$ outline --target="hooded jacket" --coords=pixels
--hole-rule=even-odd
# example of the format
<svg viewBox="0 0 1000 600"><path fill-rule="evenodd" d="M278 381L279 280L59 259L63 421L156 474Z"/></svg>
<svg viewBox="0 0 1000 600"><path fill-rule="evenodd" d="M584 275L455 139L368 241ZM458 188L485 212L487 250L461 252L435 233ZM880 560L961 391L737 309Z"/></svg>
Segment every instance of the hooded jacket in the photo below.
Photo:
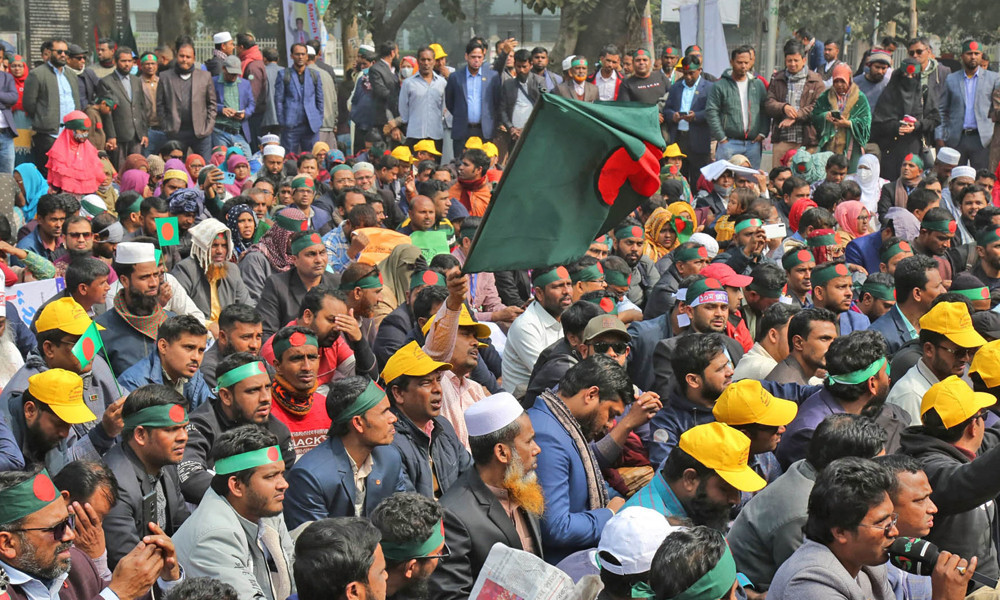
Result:
<svg viewBox="0 0 1000 600"><path fill-rule="evenodd" d="M464 472L472 467L472 458L468 451L463 447L450 423L443 417L432 418L433 428L429 436L415 425L402 411L394 407L392 410L398 419L395 424L396 434L392 443L399 452L402 459L403 469L417 492L432 499L446 492ZM435 494L435 480L439 488Z"/></svg>

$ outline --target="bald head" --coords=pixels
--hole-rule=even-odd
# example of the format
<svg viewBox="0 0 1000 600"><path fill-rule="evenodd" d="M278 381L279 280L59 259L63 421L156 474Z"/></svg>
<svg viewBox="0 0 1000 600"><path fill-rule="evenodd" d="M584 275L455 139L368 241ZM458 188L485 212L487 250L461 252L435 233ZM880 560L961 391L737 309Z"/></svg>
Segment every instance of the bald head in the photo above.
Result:
<svg viewBox="0 0 1000 600"><path fill-rule="evenodd" d="M432 229L437 221L437 216L434 203L428 196L418 195L411 200L410 216L411 226L414 231L424 231Z"/></svg>

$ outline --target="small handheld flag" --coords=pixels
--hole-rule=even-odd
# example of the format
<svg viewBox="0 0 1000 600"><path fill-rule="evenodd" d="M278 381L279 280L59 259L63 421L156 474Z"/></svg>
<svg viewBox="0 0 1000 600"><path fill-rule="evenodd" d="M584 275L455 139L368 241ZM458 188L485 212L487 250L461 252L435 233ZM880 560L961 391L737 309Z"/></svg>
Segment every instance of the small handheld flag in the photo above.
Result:
<svg viewBox="0 0 1000 600"><path fill-rule="evenodd" d="M72 354L76 357L80 364L81 368L85 368L92 363L94 359L104 346L103 341L98 331L96 322L92 322L91 324L77 342L72 349Z"/></svg>
<svg viewBox="0 0 1000 600"><path fill-rule="evenodd" d="M179 234L179 227L177 217L166 217L155 219L158 241L160 247L178 245L180 245Z"/></svg>

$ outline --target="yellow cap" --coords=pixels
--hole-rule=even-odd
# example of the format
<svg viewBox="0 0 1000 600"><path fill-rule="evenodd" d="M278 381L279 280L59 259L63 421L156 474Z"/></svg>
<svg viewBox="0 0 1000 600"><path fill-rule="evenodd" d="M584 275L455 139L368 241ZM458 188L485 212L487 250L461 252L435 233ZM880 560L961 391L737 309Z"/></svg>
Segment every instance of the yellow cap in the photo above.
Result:
<svg viewBox="0 0 1000 600"><path fill-rule="evenodd" d="M483 149L483 142L481 138L477 136L472 136L467 139L465 146L465 149Z"/></svg>
<svg viewBox="0 0 1000 600"><path fill-rule="evenodd" d="M715 471L721 478L740 491L755 492L765 487L766 481L748 466L750 440L746 435L727 425L717 422L713 422L694 427L684 432L679 439L678 447L703 465Z"/></svg>
<svg viewBox="0 0 1000 600"><path fill-rule="evenodd" d="M416 152L424 151L436 156L441 156L441 152L438 151L433 141L434 140L426 139L425 140L421 140L416 143L413 148L413 151Z"/></svg>
<svg viewBox="0 0 1000 600"><path fill-rule="evenodd" d="M36 332L40 333L51 330L57 329L71 335L83 335L93 322L82 306L68 296L51 302L43 308L36 322ZM98 330L105 330L102 326L98 325Z"/></svg>
<svg viewBox="0 0 1000 600"><path fill-rule="evenodd" d="M967 305L963 303L953 302L942 302L933 307L919 319L920 328L941 334L962 348L975 348L985 345L986 341L974 328Z"/></svg>
<svg viewBox="0 0 1000 600"><path fill-rule="evenodd" d="M467 326L476 328L475 335L477 339L485 339L490 337L491 331L488 326L473 319L466 306L463 304L460 311L459 322L459 327ZM422 328L424 334L428 333L436 315L434 315L426 322Z"/></svg>
<svg viewBox="0 0 1000 600"><path fill-rule="evenodd" d="M482 150L486 153L489 158L498 157L499 153L498 148L491 142L485 142L482 146Z"/></svg>
<svg viewBox="0 0 1000 600"><path fill-rule="evenodd" d="M982 409L994 405L997 400L993 395L982 392L974 392L966 383L956 376L953 375L935 384L924 394L921 406L921 418L930 409L934 408L946 428L954 427L972 417Z"/></svg>
<svg viewBox="0 0 1000 600"><path fill-rule="evenodd" d="M676 157L687 158L687 155L682 153L677 142L666 147L663 153L662 158L671 158Z"/></svg>
<svg viewBox="0 0 1000 600"><path fill-rule="evenodd" d="M788 425L797 415L797 405L793 402L775 397L762 387L758 380L746 379L729 384L718 399L713 409L713 414L717 421L733 426L739 425L756 424L775 427Z"/></svg>
<svg viewBox="0 0 1000 600"><path fill-rule="evenodd" d="M988 388L992 388L1000 386L1000 339L989 342L977 351L971 363L969 373L978 373Z"/></svg>
<svg viewBox="0 0 1000 600"><path fill-rule="evenodd" d="M409 147L404 145L400 145L393 149L390 154L399 161L407 163L412 163L414 160L411 152Z"/></svg>
<svg viewBox="0 0 1000 600"><path fill-rule="evenodd" d="M96 420L96 416L85 404L83 398L83 380L78 374L62 369L50 369L29 377L28 393L37 400L47 405L60 419L70 424L80 424Z"/></svg>
<svg viewBox="0 0 1000 600"><path fill-rule="evenodd" d="M395 352L388 360L381 374L383 381L388 384L402 375L421 377L442 369L452 369L452 364L436 361L427 355L416 341L412 341Z"/></svg>
<svg viewBox="0 0 1000 600"><path fill-rule="evenodd" d="M434 59L437 60L441 58L447 57L448 55L443 49L441 45L436 43L432 43L434 44L429 44L429 48L434 51Z"/></svg>

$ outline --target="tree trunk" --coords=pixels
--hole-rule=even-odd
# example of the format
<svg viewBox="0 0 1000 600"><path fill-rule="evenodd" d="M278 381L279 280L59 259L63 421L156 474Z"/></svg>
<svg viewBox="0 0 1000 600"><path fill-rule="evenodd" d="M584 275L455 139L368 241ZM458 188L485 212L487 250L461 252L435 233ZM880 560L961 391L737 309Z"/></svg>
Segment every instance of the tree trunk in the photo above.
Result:
<svg viewBox="0 0 1000 600"><path fill-rule="evenodd" d="M94 12L94 24L97 28L99 37L110 37L114 28L115 20L115 4L114 0L92 0L92 8ZM84 37L75 37L75 39L80 39L91 40L93 36L90 32L85 32ZM76 36L76 30L73 35ZM91 45L88 42L87 46Z"/></svg>
<svg viewBox="0 0 1000 600"><path fill-rule="evenodd" d="M391 14L386 15L386 2L382 0L374 3L374 8L372 14L372 37L376 48L383 42L396 40L400 28L415 9L421 4L424 0L401 0Z"/></svg>
<svg viewBox="0 0 1000 600"><path fill-rule="evenodd" d="M345 73L348 68L353 68L356 62L360 41L356 16L349 19L345 18L341 18L341 32L342 52L343 62L342 67Z"/></svg>
<svg viewBox="0 0 1000 600"><path fill-rule="evenodd" d="M177 37L181 35L191 35L191 13L188 0L160 0L157 17L158 42L162 44L173 45Z"/></svg>
<svg viewBox="0 0 1000 600"><path fill-rule="evenodd" d="M574 54L585 56L591 63L595 63L602 47L610 43L616 44L624 52L640 47L646 47L646 42L641 25L642 14L647 0L602 0L589 13L583 14L564 6L561 14L559 38L552 53L560 62L565 55ZM564 45L560 49L560 41Z"/></svg>
<svg viewBox="0 0 1000 600"><path fill-rule="evenodd" d="M558 34L554 46L549 53L551 65L559 65L563 59L570 54L575 53L580 32L585 26L586 12L580 10L575 3L566 3L561 9Z"/></svg>

